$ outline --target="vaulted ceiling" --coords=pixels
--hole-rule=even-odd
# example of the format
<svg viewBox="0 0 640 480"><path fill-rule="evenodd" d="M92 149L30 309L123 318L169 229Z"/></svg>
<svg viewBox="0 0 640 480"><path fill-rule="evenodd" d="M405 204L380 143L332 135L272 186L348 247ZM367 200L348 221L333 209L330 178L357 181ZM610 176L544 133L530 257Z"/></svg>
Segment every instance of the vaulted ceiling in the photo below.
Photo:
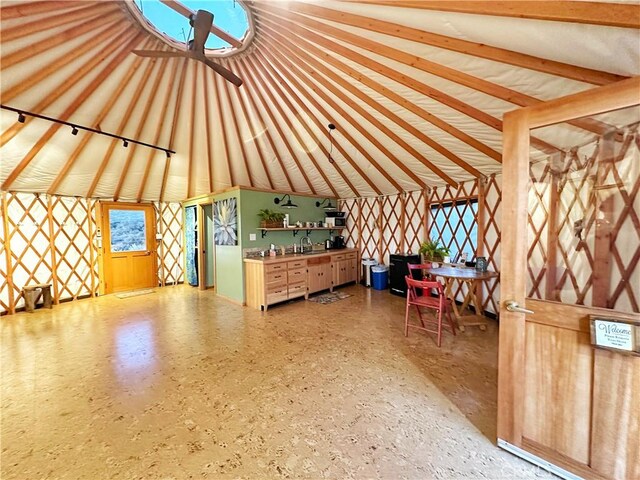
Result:
<svg viewBox="0 0 640 480"><path fill-rule="evenodd" d="M127 149L119 139L82 130L72 136L70 126L26 115L22 124L14 111L0 110L1 189L130 200L179 200L236 185L345 197L379 195L462 181L501 171L502 114L517 108L640 75L640 8L638 3L479 1L246 1L254 31L244 50L214 59L245 81L237 88L200 62L185 58L144 58L131 53L137 49L169 51L177 47L143 25L132 1L1 1L1 105L159 146L160 150L130 143ZM561 134L577 143L609 128L601 121L586 119L566 126ZM564 144L557 131L537 134L531 144L539 154L553 153ZM163 148L177 152L168 157ZM328 123L337 126L330 134Z"/></svg>

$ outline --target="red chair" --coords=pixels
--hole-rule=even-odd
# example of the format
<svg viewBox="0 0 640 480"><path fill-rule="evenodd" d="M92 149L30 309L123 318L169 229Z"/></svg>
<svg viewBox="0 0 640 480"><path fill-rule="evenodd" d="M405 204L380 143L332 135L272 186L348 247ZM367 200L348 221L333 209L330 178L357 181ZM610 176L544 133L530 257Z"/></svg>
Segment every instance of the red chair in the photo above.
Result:
<svg viewBox="0 0 640 480"><path fill-rule="evenodd" d="M420 271L420 273L423 273L422 270L433 267L431 263L426 263L424 264L407 264L409 272L408 272L410 277L415 278L415 271ZM427 274L427 278L431 278L428 276Z"/></svg>
<svg viewBox="0 0 640 480"><path fill-rule="evenodd" d="M405 318L405 336L408 336L409 327L418 329L437 334L437 346L441 347L442 325L442 319L443 313L446 314L453 334L456 335L455 326L451 314L451 300L446 298L442 284L438 281L426 280L417 280L406 275L407 290L407 294ZM436 321L427 321L427 323L436 324L438 328L435 330L427 328L420 309L421 307L435 310L437 314ZM422 326L409 324L409 312L411 304L415 306ZM422 295L418 295L418 289L422 289Z"/></svg>

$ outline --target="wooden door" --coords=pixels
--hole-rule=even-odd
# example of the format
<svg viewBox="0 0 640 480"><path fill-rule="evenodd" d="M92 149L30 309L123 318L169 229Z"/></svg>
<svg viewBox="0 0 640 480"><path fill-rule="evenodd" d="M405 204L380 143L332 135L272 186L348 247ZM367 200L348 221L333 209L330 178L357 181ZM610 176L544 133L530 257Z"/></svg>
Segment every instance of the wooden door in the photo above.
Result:
<svg viewBox="0 0 640 480"><path fill-rule="evenodd" d="M591 345L590 316L640 322L640 204L639 131L640 82L638 78L505 114L504 128L498 414L498 445L567 478L640 479L640 356L600 349ZM575 144L563 143L558 151L549 148L552 139L571 139ZM529 309L531 313L518 312L518 307ZM600 132L585 134L584 128Z"/></svg>
<svg viewBox="0 0 640 480"><path fill-rule="evenodd" d="M117 203L103 203L101 207L103 268L102 276L104 294L153 287L157 285L157 272L155 226L155 214L153 205Z"/></svg>

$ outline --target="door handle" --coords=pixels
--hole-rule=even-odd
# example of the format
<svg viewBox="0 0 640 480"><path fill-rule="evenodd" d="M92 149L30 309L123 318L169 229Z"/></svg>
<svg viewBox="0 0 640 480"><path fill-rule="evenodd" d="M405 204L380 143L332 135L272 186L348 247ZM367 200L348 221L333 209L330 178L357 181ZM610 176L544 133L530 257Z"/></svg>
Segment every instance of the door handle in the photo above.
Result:
<svg viewBox="0 0 640 480"><path fill-rule="evenodd" d="M533 314L536 312L520 307L519 304L514 300L510 300L505 302L505 306L506 308L509 312L513 312L529 314Z"/></svg>

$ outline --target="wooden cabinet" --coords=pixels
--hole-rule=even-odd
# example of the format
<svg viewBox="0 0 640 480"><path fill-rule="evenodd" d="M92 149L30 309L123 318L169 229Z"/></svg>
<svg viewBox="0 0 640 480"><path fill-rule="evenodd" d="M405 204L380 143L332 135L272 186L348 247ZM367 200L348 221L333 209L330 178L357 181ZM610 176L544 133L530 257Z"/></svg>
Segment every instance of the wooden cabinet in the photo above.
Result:
<svg viewBox="0 0 640 480"><path fill-rule="evenodd" d="M354 252L343 254L337 254L332 256L332 274L333 286L337 286L357 281L357 254Z"/></svg>
<svg viewBox="0 0 640 480"><path fill-rule="evenodd" d="M327 255L311 258L307 262L307 291L310 294L327 289L332 289L332 270L331 257Z"/></svg>
<svg viewBox="0 0 640 480"><path fill-rule="evenodd" d="M245 262L245 276L246 304L251 307L266 310L269 305L306 295L307 287L306 259L284 261L278 263L250 262Z"/></svg>

